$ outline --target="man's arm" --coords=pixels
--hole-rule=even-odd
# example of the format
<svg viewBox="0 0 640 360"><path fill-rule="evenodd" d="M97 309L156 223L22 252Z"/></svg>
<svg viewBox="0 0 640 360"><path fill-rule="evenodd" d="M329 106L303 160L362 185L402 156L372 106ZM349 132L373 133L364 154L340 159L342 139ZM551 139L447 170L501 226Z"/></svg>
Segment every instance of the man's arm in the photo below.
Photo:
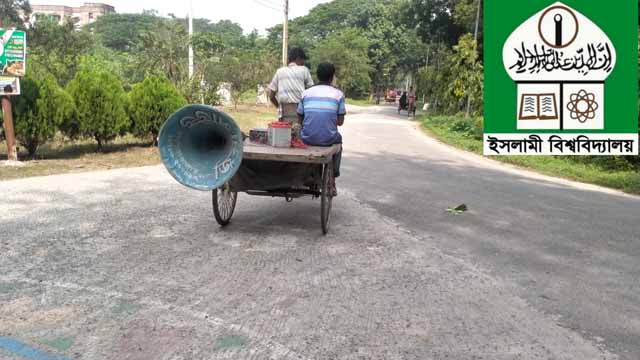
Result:
<svg viewBox="0 0 640 360"><path fill-rule="evenodd" d="M314 84L313 79L309 70L307 68L305 76L305 87L308 88L312 87Z"/></svg>
<svg viewBox="0 0 640 360"><path fill-rule="evenodd" d="M268 95L270 102L278 108L279 104L277 100L278 82L278 74L277 71L272 80L272 81L268 87Z"/></svg>
<svg viewBox="0 0 640 360"><path fill-rule="evenodd" d="M342 96L339 102L338 112L337 123L338 126L343 126L345 118L346 112L345 98L346 97Z"/></svg>
<svg viewBox="0 0 640 360"><path fill-rule="evenodd" d="M277 107L279 106L279 104L276 96L277 92L270 89L268 90L269 98L269 99L274 106Z"/></svg>

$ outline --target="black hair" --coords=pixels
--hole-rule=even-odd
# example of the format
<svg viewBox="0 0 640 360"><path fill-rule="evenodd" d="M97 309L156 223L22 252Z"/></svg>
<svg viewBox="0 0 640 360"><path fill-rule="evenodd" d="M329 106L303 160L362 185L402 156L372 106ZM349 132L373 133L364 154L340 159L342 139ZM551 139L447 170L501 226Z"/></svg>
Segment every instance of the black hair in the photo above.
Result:
<svg viewBox="0 0 640 360"><path fill-rule="evenodd" d="M329 63L322 63L318 65L317 70L317 76L320 82L330 82L333 80L335 73L335 68L333 64Z"/></svg>
<svg viewBox="0 0 640 360"><path fill-rule="evenodd" d="M288 52L288 61L289 63L294 62L298 60L306 60L307 58L305 53L303 49L298 47L292 47Z"/></svg>

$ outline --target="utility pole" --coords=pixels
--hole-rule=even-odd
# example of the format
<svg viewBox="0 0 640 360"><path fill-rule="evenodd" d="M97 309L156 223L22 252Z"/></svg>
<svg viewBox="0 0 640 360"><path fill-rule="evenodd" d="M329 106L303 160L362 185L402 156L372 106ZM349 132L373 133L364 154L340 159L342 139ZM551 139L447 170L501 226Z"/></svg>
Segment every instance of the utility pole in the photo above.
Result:
<svg viewBox="0 0 640 360"><path fill-rule="evenodd" d="M188 71L189 79L191 80L193 79L194 69L194 54L192 42L193 34L193 0L190 0L189 19L188 24L189 30L189 64Z"/></svg>
<svg viewBox="0 0 640 360"><path fill-rule="evenodd" d="M284 18L285 16L283 27L283 36L282 34L283 39L282 60L284 66L288 66L288 22L289 4L289 0L285 0L284 13Z"/></svg>
<svg viewBox="0 0 640 360"><path fill-rule="evenodd" d="M474 38L476 46L476 52L477 50L478 39L479 23L480 19L481 9L482 0L478 0L478 4L476 18L475 27ZM470 117L471 99L470 95L467 98L467 102L466 117Z"/></svg>
<svg viewBox="0 0 640 360"><path fill-rule="evenodd" d="M478 37L479 25L479 24L481 9L481 5L482 1L480 0L478 0L478 5L476 19L475 27L474 38L477 44Z"/></svg>

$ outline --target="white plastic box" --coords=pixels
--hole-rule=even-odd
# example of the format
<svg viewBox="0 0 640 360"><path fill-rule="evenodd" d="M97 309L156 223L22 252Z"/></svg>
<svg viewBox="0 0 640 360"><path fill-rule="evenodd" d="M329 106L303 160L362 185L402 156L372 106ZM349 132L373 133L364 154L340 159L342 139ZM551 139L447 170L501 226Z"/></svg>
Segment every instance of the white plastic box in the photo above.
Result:
<svg viewBox="0 0 640 360"><path fill-rule="evenodd" d="M268 133L269 143L272 147L287 148L291 147L292 133L292 128L291 124L284 122L274 122L269 125Z"/></svg>

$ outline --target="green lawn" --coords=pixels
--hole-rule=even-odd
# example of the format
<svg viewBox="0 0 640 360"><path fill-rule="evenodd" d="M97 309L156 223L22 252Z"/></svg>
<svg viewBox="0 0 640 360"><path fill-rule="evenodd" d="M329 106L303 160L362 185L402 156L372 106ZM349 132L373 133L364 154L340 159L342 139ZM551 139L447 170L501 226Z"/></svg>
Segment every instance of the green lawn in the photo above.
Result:
<svg viewBox="0 0 640 360"><path fill-rule="evenodd" d="M492 159L531 169L543 174L607 187L634 194L640 194L640 171L636 169L607 169L600 165L591 164L579 158L544 156L493 156ZM450 116L422 116L420 119L423 129L443 142L456 147L482 155L481 122Z"/></svg>

